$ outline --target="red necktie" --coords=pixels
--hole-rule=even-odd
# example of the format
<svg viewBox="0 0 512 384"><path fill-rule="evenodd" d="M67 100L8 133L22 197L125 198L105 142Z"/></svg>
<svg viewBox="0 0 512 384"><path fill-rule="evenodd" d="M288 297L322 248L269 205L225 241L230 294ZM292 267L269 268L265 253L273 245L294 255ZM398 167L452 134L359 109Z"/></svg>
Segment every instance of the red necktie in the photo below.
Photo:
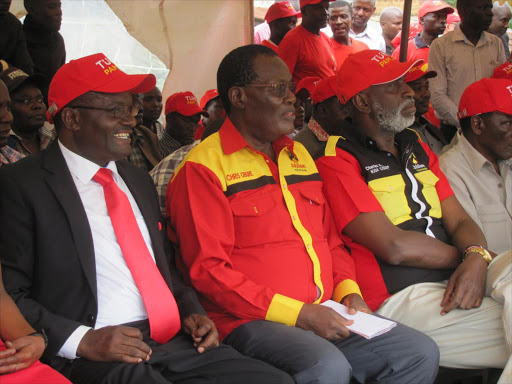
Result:
<svg viewBox="0 0 512 384"><path fill-rule="evenodd" d="M126 194L119 189L112 176L111 169L101 168L92 179L103 186L104 194L107 208L117 240L125 260L142 297L147 312L150 325L151 338L161 344L165 343L171 339L181 328L180 316L174 296L165 282L156 265L147 247Z"/></svg>

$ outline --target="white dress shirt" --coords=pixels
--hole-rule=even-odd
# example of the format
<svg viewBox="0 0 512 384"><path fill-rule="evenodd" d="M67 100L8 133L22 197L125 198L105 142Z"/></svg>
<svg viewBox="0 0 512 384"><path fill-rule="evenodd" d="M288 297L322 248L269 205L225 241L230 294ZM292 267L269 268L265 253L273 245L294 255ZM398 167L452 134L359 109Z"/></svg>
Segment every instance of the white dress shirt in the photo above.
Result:
<svg viewBox="0 0 512 384"><path fill-rule="evenodd" d="M499 254L512 249L512 159L498 162L500 174L498 174L491 163L475 149L463 134L455 146L439 157L441 169L448 179L457 198L465 210L480 227L486 237L488 248L495 253Z"/></svg>
<svg viewBox="0 0 512 384"><path fill-rule="evenodd" d="M121 251L107 210L104 194L103 187L92 179L100 167L96 164L84 158L69 150L59 140L59 145L78 191L88 219L92 234L96 269L98 306L98 310L95 329L111 325L117 325L147 318L147 313L141 296ZM150 236L144 219L133 197L125 183L118 173L115 162L110 162L105 166L112 171L113 177L117 185L127 196L146 244L154 261L154 256ZM59 356L69 359L75 359L77 348L85 333L92 328L85 326L79 326L66 341L58 353Z"/></svg>
<svg viewBox="0 0 512 384"><path fill-rule="evenodd" d="M349 32L349 36L368 45L371 50L378 50L386 54L386 45L385 40L381 32L380 25L377 23L369 20L365 29L363 32L357 34L351 29Z"/></svg>

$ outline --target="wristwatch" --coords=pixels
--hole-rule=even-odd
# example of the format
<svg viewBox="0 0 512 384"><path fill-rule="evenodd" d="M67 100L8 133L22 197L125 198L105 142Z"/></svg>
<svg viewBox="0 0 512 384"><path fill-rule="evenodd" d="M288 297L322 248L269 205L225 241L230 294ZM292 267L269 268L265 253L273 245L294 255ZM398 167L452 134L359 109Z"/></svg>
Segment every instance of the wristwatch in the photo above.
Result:
<svg viewBox="0 0 512 384"><path fill-rule="evenodd" d="M488 251L484 248L478 245L471 245L464 250L462 261L466 260L465 259L467 254L472 252L479 253L482 257L487 263L487 264L491 264L492 258Z"/></svg>
<svg viewBox="0 0 512 384"><path fill-rule="evenodd" d="M41 332L35 332L31 334L27 335L30 336L39 336L43 338L45 346L45 349L48 345L48 338L46 334L44 329L42 329Z"/></svg>

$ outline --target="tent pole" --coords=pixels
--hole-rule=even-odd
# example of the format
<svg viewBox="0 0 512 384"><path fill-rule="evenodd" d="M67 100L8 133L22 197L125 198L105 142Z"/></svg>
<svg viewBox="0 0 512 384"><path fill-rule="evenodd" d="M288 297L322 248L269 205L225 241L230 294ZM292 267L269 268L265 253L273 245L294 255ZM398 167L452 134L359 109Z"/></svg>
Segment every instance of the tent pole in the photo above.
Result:
<svg viewBox="0 0 512 384"><path fill-rule="evenodd" d="M408 42L411 14L412 0L404 0L403 20L401 34L400 53L399 62L405 62L407 58Z"/></svg>

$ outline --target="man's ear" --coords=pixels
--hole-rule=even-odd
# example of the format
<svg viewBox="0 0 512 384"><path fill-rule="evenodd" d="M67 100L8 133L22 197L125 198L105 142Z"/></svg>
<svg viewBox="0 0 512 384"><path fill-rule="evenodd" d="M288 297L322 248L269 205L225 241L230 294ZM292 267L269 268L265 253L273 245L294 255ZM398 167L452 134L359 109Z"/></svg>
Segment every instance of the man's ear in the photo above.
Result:
<svg viewBox="0 0 512 384"><path fill-rule="evenodd" d="M228 92L228 97L230 101L232 108L243 109L245 108L245 105L247 100L247 96L245 92L242 87L235 86L231 88L230 88Z"/></svg>
<svg viewBox="0 0 512 384"><path fill-rule="evenodd" d="M66 129L72 132L78 132L80 129L80 123L81 117L79 112L75 109L69 107L65 107L61 112L62 130Z"/></svg>
<svg viewBox="0 0 512 384"><path fill-rule="evenodd" d="M366 114L370 114L371 112L371 107L369 98L367 94L361 92L361 93L356 94L351 100L353 106L362 113Z"/></svg>
<svg viewBox="0 0 512 384"><path fill-rule="evenodd" d="M477 115L470 117L470 119L472 132L477 136L478 136L482 135L485 131L485 122L483 118Z"/></svg>

